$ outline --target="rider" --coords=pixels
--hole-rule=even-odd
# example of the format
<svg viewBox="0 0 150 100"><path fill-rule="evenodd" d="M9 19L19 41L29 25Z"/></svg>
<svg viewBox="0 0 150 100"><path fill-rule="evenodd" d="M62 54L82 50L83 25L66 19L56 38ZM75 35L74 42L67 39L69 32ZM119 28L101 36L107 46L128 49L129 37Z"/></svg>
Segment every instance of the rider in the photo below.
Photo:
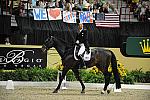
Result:
<svg viewBox="0 0 150 100"><path fill-rule="evenodd" d="M88 36L87 31L85 28L84 30L83 23L79 23L79 31L76 38L76 45L80 46L80 48L78 52L78 56L81 61L82 59L83 64L84 63L84 67L86 67L84 62L82 56L82 54L86 51L88 54L90 52L89 49Z"/></svg>

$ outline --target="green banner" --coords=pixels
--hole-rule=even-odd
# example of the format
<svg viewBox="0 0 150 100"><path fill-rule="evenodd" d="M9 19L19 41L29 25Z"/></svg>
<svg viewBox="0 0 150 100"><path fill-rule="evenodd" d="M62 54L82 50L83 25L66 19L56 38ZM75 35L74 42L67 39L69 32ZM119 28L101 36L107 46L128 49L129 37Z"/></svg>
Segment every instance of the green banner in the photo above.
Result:
<svg viewBox="0 0 150 100"><path fill-rule="evenodd" d="M150 37L128 37L126 47L126 51L127 55L134 56L135 56L150 57Z"/></svg>

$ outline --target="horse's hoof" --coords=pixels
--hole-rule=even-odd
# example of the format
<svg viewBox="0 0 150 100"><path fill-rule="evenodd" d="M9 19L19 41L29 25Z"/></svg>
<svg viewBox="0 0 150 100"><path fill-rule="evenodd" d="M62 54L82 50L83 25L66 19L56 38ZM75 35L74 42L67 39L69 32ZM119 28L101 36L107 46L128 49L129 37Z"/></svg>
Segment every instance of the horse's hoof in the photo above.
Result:
<svg viewBox="0 0 150 100"><path fill-rule="evenodd" d="M101 94L105 94L105 91L103 90L102 89Z"/></svg>
<svg viewBox="0 0 150 100"><path fill-rule="evenodd" d="M107 90L108 95L110 92L110 90Z"/></svg>
<svg viewBox="0 0 150 100"><path fill-rule="evenodd" d="M122 92L121 89L121 88L117 89L114 89L114 92Z"/></svg>
<svg viewBox="0 0 150 100"><path fill-rule="evenodd" d="M57 93L59 92L55 90L51 93Z"/></svg>
<svg viewBox="0 0 150 100"><path fill-rule="evenodd" d="M85 94L85 91L81 91L82 94Z"/></svg>

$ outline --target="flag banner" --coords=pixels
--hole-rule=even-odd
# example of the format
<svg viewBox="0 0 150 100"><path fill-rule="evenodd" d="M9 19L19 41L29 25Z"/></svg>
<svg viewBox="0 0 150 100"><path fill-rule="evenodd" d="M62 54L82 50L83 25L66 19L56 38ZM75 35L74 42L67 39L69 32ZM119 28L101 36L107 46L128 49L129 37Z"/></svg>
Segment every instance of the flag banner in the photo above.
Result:
<svg viewBox="0 0 150 100"><path fill-rule="evenodd" d="M93 23L93 16L92 12L88 11L82 11L84 12L79 12L79 17L80 23Z"/></svg>
<svg viewBox="0 0 150 100"><path fill-rule="evenodd" d="M47 15L46 9L40 8L33 8L33 12L34 20L48 20Z"/></svg>
<svg viewBox="0 0 150 100"><path fill-rule="evenodd" d="M48 9L48 14L49 20L61 20L62 19L61 12L61 8L52 8Z"/></svg>
<svg viewBox="0 0 150 100"><path fill-rule="evenodd" d="M64 11L63 12L63 22L70 23L76 23L76 12Z"/></svg>
<svg viewBox="0 0 150 100"><path fill-rule="evenodd" d="M115 14L106 14L102 13L98 13L97 12L96 17L95 23L97 27L104 27L115 28L119 28L120 26L119 22L120 24L119 15Z"/></svg>

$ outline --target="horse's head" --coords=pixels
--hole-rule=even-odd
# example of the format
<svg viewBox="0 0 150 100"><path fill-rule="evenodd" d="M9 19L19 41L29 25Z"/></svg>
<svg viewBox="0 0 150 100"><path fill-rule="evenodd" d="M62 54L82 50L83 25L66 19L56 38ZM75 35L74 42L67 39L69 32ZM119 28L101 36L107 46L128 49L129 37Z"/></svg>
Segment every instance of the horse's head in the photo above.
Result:
<svg viewBox="0 0 150 100"><path fill-rule="evenodd" d="M55 37L51 36L47 38L42 46L42 49L40 49L44 52L45 52L50 48L54 47L54 38Z"/></svg>
<svg viewBox="0 0 150 100"><path fill-rule="evenodd" d="M63 57L66 49L67 47L67 42L62 39L54 37L55 36L51 36L47 38L44 43L41 49L44 53L45 52L49 49L53 47L55 48L61 57Z"/></svg>

